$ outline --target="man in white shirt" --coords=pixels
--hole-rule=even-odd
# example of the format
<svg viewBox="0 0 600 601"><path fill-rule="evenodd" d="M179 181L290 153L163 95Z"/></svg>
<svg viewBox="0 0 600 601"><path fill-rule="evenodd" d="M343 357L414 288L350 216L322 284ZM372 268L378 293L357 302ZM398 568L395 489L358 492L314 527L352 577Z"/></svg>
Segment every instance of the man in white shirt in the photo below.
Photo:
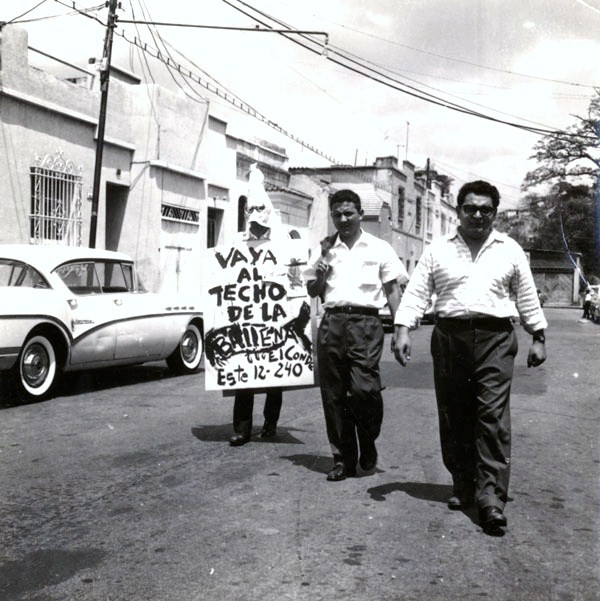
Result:
<svg viewBox="0 0 600 601"><path fill-rule="evenodd" d="M431 343L443 463L453 477L453 493L448 502L450 509L463 509L477 501L480 523L487 533L502 534L507 522L503 512L508 496L511 434L509 401L517 339L511 318L517 310L524 328L534 337L527 359L528 366L539 366L546 358L544 330L547 326L526 255L515 241L492 228L500 198L498 190L487 182L479 180L465 184L457 195L457 212L460 223L457 232L434 241L424 252L410 279L395 317L395 329L392 348L398 361L405 366L409 362L411 346L409 332L423 313L432 294L436 293L435 322Z"/></svg>
<svg viewBox="0 0 600 601"><path fill-rule="evenodd" d="M323 299L324 314L319 328L317 352L321 392L328 437L333 453L334 464L326 479L337 481L356 475L357 460L364 471L371 471L376 467L377 457L376 440L380 432L383 415L383 404L379 366L384 337L379 311L387 303L393 316L399 304L400 294L399 284L408 280L406 271L390 244L362 230L361 223L363 213L359 196L353 190L340 190L331 196L329 202L330 212L337 234L322 241L321 247L312 253L308 268L304 274L309 295Z"/></svg>

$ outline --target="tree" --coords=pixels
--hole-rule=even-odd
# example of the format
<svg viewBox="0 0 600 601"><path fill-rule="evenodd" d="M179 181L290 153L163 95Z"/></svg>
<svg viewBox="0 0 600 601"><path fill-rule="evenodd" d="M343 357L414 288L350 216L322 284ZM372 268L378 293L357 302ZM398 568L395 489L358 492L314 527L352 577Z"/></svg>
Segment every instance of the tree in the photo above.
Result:
<svg viewBox="0 0 600 601"><path fill-rule="evenodd" d="M525 191L541 184L558 182L585 183L596 187L600 173L600 88L597 88L589 106L587 117L576 116L577 122L564 130L558 130L541 138L534 146L534 153L530 158L535 159L538 164L536 168L526 174L522 187Z"/></svg>
<svg viewBox="0 0 600 601"><path fill-rule="evenodd" d="M546 193L526 197L523 209L533 197L539 210L533 216L537 220L533 241L538 248L581 252L585 273L589 276L600 274L600 87L590 102L587 117L576 116L577 121L569 127L546 135L535 144L532 157L539 165L525 175L522 190L545 187Z"/></svg>

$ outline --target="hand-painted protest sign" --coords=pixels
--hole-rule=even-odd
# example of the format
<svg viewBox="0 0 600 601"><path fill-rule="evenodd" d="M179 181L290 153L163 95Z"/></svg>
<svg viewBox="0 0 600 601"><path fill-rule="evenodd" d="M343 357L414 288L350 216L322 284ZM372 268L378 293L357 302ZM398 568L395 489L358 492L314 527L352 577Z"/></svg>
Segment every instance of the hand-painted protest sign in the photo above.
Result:
<svg viewBox="0 0 600 601"><path fill-rule="evenodd" d="M314 372L310 320L310 306L301 274L302 264L306 262L307 250L301 240L286 239L285 243L268 242L254 247L241 242L216 247L211 254L205 308L205 324L206 390L222 390L244 388L284 387L314 384Z"/></svg>

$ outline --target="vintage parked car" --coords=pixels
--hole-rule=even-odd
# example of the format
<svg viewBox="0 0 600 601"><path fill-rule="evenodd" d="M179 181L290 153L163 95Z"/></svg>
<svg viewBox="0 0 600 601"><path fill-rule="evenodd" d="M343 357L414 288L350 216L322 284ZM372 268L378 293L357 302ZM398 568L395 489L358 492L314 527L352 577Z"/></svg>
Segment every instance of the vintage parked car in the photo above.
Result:
<svg viewBox="0 0 600 601"><path fill-rule="evenodd" d="M179 373L194 373L200 369L203 353L203 317L196 300L182 301L170 296L148 292L139 279L132 259L124 253L78 247L39 245L0 245L0 370L12 370L20 387L27 397L42 398L50 395L62 372L111 366L136 364L166 359L168 366Z"/></svg>

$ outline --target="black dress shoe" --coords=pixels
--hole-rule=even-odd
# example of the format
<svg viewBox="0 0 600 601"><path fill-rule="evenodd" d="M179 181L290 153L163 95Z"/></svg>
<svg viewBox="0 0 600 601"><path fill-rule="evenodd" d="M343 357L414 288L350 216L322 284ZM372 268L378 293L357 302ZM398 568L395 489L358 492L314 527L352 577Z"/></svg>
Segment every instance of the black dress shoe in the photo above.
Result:
<svg viewBox="0 0 600 601"><path fill-rule="evenodd" d="M507 522L506 518L498 507L493 506L489 506L480 509L479 514L480 525L481 525L484 531L492 532L496 531L507 526Z"/></svg>
<svg viewBox="0 0 600 601"><path fill-rule="evenodd" d="M356 474L356 470L349 469L342 463L336 463L331 471L327 475L327 481L340 481L345 479L348 477L354 477Z"/></svg>
<svg viewBox="0 0 600 601"><path fill-rule="evenodd" d="M259 438L271 438L277 436L277 426L273 423L265 422L259 435Z"/></svg>
<svg viewBox="0 0 600 601"><path fill-rule="evenodd" d="M231 446L241 446L245 444L250 441L250 436L247 436L240 434L235 433L229 440Z"/></svg>

